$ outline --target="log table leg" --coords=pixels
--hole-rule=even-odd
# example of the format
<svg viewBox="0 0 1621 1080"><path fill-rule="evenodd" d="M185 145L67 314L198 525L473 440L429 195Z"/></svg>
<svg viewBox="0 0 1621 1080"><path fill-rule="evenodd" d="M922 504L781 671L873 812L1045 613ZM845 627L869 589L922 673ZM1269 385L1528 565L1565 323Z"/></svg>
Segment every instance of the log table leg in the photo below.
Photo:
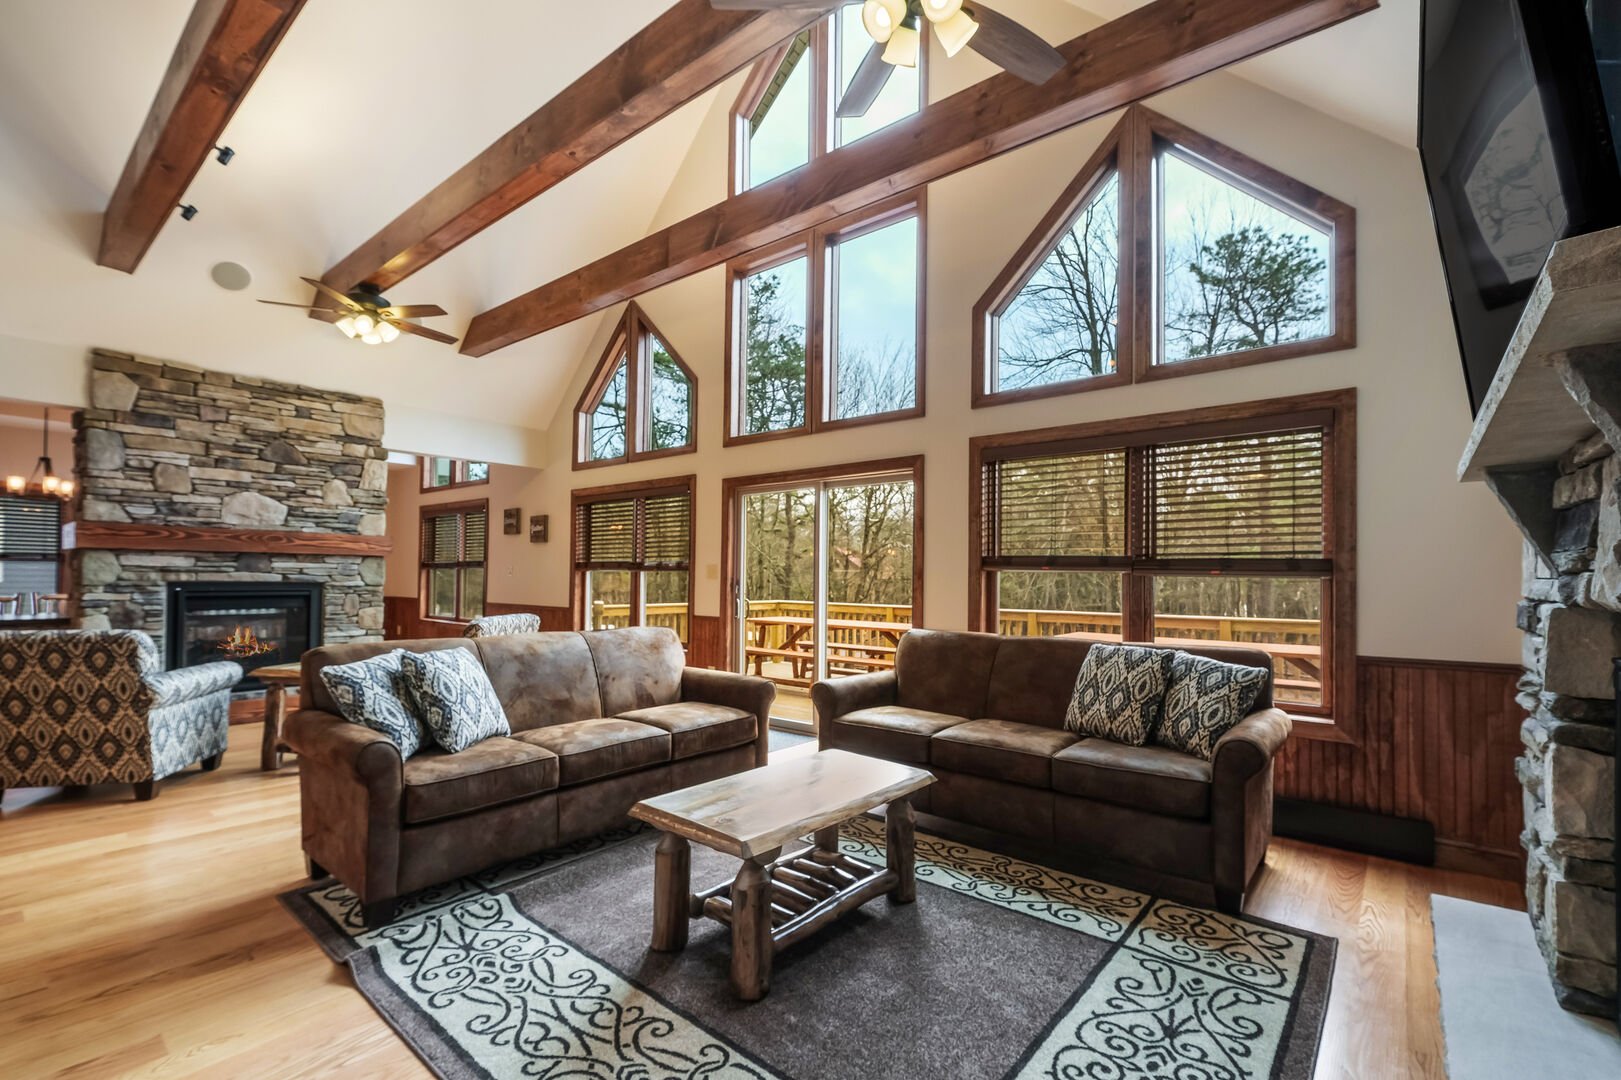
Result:
<svg viewBox="0 0 1621 1080"><path fill-rule="evenodd" d="M818 830L814 834L815 851L817 855L836 855L839 851L839 826L833 826Z"/></svg>
<svg viewBox="0 0 1621 1080"><path fill-rule="evenodd" d="M915 814L909 797L890 801L886 814L887 854L886 859L888 869L897 873L898 880L890 894L892 902L899 904L910 903L916 900L915 869Z"/></svg>
<svg viewBox="0 0 1621 1080"><path fill-rule="evenodd" d="M731 888L732 918L732 948L730 977L734 993L743 1001L757 1001L768 992L773 953L771 902L772 892L771 873L766 861L751 859L744 862Z"/></svg>
<svg viewBox="0 0 1621 1080"><path fill-rule="evenodd" d="M651 949L662 952L676 952L685 948L688 938L690 871L690 844L686 838L665 831L658 843L655 854L654 913Z"/></svg>
<svg viewBox="0 0 1621 1080"><path fill-rule="evenodd" d="M261 771L277 771L282 765L281 741L286 712L286 686L278 682L269 682L266 687L266 695L264 703L264 726L261 750Z"/></svg>

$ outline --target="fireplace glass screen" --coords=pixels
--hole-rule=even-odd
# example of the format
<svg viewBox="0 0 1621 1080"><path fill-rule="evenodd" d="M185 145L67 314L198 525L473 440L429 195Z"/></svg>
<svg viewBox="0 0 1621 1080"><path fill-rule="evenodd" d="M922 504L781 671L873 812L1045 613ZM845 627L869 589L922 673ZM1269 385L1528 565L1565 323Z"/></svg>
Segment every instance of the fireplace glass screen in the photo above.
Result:
<svg viewBox="0 0 1621 1080"><path fill-rule="evenodd" d="M224 660L240 662L247 676L234 688L240 691L262 689L262 684L250 675L255 668L298 661L305 651L320 644L321 585L312 583L269 583L189 582L170 584L169 617L166 638L170 669Z"/></svg>

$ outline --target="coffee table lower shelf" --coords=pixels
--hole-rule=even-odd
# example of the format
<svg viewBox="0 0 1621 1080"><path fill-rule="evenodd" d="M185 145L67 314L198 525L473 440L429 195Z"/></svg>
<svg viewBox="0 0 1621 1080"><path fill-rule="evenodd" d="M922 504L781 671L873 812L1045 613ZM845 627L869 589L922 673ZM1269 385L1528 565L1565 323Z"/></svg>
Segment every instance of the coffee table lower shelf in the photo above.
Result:
<svg viewBox="0 0 1621 1080"><path fill-rule="evenodd" d="M778 857L777 853L745 860L736 878L697 893L690 892L690 842L674 832L663 832L655 853L655 911L651 946L655 951L678 952L687 945L689 920L710 917L732 930L731 985L739 999L757 1001L768 992L773 956L872 900L887 894L895 904L915 901L915 814L908 798L890 801L886 814L887 847L886 866L880 868L842 854L838 848L838 825L816 831L815 844Z"/></svg>

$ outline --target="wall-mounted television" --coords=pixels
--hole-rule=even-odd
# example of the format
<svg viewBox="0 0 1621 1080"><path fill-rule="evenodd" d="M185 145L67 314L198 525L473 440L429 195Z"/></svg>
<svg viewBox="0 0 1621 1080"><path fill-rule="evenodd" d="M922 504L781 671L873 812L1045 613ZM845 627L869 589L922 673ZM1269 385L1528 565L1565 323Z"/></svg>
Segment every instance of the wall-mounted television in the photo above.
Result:
<svg viewBox="0 0 1621 1080"><path fill-rule="evenodd" d="M1621 0L1423 0L1419 144L1460 347L1471 408L1477 413L1551 247L1557 240L1621 224L1621 170L1617 118L1621 103Z"/></svg>

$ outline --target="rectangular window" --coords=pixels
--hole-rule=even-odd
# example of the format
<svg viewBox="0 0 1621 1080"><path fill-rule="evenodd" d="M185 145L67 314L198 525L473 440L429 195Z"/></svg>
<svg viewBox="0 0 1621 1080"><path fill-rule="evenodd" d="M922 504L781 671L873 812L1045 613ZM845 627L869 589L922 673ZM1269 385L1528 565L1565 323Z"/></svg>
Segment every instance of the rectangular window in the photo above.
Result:
<svg viewBox="0 0 1621 1080"><path fill-rule="evenodd" d="M581 490L574 492L572 559L575 578L576 626L592 630L636 626L668 626L686 644L690 630L690 569L692 538L692 477L664 483Z"/></svg>
<svg viewBox="0 0 1621 1080"><path fill-rule="evenodd" d="M490 465L486 462L472 461L439 456L426 456L421 459L422 475L421 488L422 492L488 483Z"/></svg>
<svg viewBox="0 0 1621 1080"><path fill-rule="evenodd" d="M971 440L980 489L975 567L976 625L1008 634L1081 636L1095 640L1149 641L1181 647L1217 642L1257 648L1271 655L1276 701L1305 716L1343 716L1354 692L1353 580L1354 393L1344 392L1241 406L1225 415L1195 412Z"/></svg>
<svg viewBox="0 0 1621 1080"><path fill-rule="evenodd" d="M421 508L420 566L422 583L422 615L427 618L464 621L480 617L484 614L488 526L486 501L473 503L446 504Z"/></svg>
<svg viewBox="0 0 1621 1080"><path fill-rule="evenodd" d="M0 495L0 594L15 595L25 593L54 594L59 592L61 517L61 501L54 498L34 498Z"/></svg>
<svg viewBox="0 0 1621 1080"><path fill-rule="evenodd" d="M923 193L917 191L848 216L735 261L730 268L732 287L728 297L728 445L753 438L809 433L841 425L903 419L922 415L924 216Z"/></svg>

